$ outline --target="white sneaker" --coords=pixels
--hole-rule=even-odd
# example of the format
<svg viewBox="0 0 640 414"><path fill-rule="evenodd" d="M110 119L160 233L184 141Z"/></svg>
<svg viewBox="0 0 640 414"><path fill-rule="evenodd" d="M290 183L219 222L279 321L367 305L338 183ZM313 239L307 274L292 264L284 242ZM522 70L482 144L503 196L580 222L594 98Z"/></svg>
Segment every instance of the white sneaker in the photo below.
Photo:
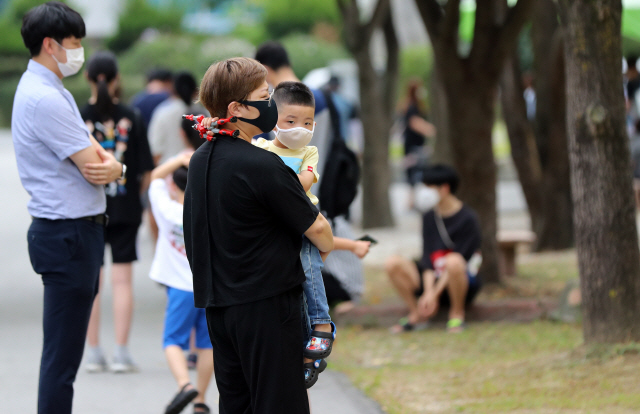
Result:
<svg viewBox="0 0 640 414"><path fill-rule="evenodd" d="M129 373L138 372L138 368L136 364L132 360L129 356L123 358L119 358L115 357L111 365L110 366L110 370L114 373Z"/></svg>
<svg viewBox="0 0 640 414"><path fill-rule="evenodd" d="M85 368L87 372L91 373L95 373L107 371L107 363L103 355L101 353L96 355L88 355L85 364Z"/></svg>

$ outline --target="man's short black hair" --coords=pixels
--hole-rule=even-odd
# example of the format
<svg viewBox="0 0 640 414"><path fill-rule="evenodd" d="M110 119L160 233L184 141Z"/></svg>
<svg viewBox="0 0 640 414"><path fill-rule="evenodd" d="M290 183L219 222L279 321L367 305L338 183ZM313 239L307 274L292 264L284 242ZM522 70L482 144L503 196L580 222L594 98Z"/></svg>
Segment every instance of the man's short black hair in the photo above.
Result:
<svg viewBox="0 0 640 414"><path fill-rule="evenodd" d="M172 179L173 177L173 181L180 190L184 192L187 184L188 170L185 166L181 166L173 172Z"/></svg>
<svg viewBox="0 0 640 414"><path fill-rule="evenodd" d="M636 64L637 66L638 56L636 55L631 55L626 58L628 69L638 70Z"/></svg>
<svg viewBox="0 0 640 414"><path fill-rule="evenodd" d="M438 185L448 184L450 189L450 193L454 195L457 190L459 182L459 177L455 169L449 166L441 164L430 166L423 169L422 181L426 185Z"/></svg>
<svg viewBox="0 0 640 414"><path fill-rule="evenodd" d="M55 1L51 1L35 7L28 11L23 18L21 33L25 46L28 48L32 57L39 56L44 38L49 37L60 43L66 38L73 36L80 39L86 37L86 31L84 22L80 14L63 3Z"/></svg>
<svg viewBox="0 0 640 414"><path fill-rule="evenodd" d="M272 41L268 41L259 46L254 59L256 60L265 66L267 66L273 70L277 70L283 67L291 67L286 49L278 42Z"/></svg>
<svg viewBox="0 0 640 414"><path fill-rule="evenodd" d="M273 94L273 98L276 104L297 105L315 108L315 101L314 96L310 89L306 85L301 82L294 82L289 81L285 82L281 82L276 88Z"/></svg>
<svg viewBox="0 0 640 414"><path fill-rule="evenodd" d="M171 71L167 69L161 68L156 68L151 70L147 74L147 83L157 80L164 82L173 82L173 76Z"/></svg>

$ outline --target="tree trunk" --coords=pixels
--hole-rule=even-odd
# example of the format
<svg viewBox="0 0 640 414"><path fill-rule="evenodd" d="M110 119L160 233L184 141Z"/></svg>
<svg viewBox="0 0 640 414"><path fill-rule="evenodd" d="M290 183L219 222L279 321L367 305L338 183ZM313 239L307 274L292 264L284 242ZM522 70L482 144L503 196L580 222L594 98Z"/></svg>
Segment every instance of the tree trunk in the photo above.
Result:
<svg viewBox="0 0 640 414"><path fill-rule="evenodd" d="M362 176L363 198L362 228L388 227L393 225L389 192L391 172L389 162L389 146L390 132L393 122L398 73L399 55L399 48L393 24L389 0L378 0L373 14L368 22L362 22L358 3L353 1L337 0L337 4L343 17L346 45L354 57L358 66L361 112L365 144L363 154ZM382 29L387 52L385 74L377 74L373 66L370 48L372 33L378 29Z"/></svg>
<svg viewBox="0 0 640 414"><path fill-rule="evenodd" d="M497 225L496 202L496 168L494 160L492 142L492 132L494 121L494 109L496 89L488 80L479 77L467 82L459 82L451 78L445 81L448 96L454 96L458 98L449 100L448 113L457 115L449 117L449 129L455 166L460 176L459 197L477 212L481 224L483 264L481 270L482 280L488 283L499 283L498 251L496 239ZM474 94L468 93L473 88ZM449 78L445 73L444 78Z"/></svg>
<svg viewBox="0 0 640 414"><path fill-rule="evenodd" d="M372 65L368 48L357 52L355 56L358 66L361 106L362 110L361 115L365 140L363 155L363 172L362 176L363 196L363 228L385 227L393 225L389 195L389 190L391 173L389 163L389 134L392 124L392 118L384 110L384 105L380 104L384 98L382 94L382 86Z"/></svg>
<svg viewBox="0 0 640 414"><path fill-rule="evenodd" d="M569 159L566 132L565 109L566 105L564 75L563 38L558 24L557 7L553 0L538 0L534 8L532 30L536 99L536 117L534 121L534 128L543 175L541 192L542 198L542 213L539 224L533 228L537 236L535 251L571 248L574 243L573 220L573 207L571 199Z"/></svg>
<svg viewBox="0 0 640 414"><path fill-rule="evenodd" d="M582 289L584 338L586 343L608 343L640 340L640 257L635 217L628 139L625 129L625 113L622 75L620 69L621 53L621 0L560 0L565 34L565 54L568 104L567 117L575 230Z"/></svg>
<svg viewBox="0 0 640 414"><path fill-rule="evenodd" d="M546 250L558 250L573 247L574 243L573 212L573 205L571 194L570 170L566 120L566 86L564 70L564 43L562 34L559 29L554 37L550 55L552 59L545 75L548 79L549 90L548 107L550 111L546 119L548 123L545 129L547 132L545 161L543 165L542 200L542 221L539 226L535 248L537 251Z"/></svg>
<svg viewBox="0 0 640 414"><path fill-rule="evenodd" d="M501 100L503 111L511 148L511 154L524 193L531 219L531 227L535 233L539 234L544 215L554 213L542 210L542 173L536 140L532 125L527 118L525 101L523 97L524 91L522 83L522 75L519 65L517 52L515 51L507 60L500 80Z"/></svg>
<svg viewBox="0 0 640 414"><path fill-rule="evenodd" d="M439 71L435 66L431 78L430 98L432 120L437 130L432 163L440 163L453 165L453 157L448 128L447 98Z"/></svg>

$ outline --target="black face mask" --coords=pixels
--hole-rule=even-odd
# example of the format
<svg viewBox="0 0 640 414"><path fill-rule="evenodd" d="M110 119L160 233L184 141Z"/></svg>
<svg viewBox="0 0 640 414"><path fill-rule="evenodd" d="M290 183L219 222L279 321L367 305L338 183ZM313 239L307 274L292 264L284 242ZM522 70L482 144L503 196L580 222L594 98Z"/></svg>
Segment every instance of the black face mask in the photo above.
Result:
<svg viewBox="0 0 640 414"><path fill-rule="evenodd" d="M276 126L278 118L278 112L276 103L271 99L267 100L253 101L242 101L238 103L248 106L253 107L259 110L259 116L254 119L250 119L239 117L239 120L253 125L260 129L263 133L271 131Z"/></svg>

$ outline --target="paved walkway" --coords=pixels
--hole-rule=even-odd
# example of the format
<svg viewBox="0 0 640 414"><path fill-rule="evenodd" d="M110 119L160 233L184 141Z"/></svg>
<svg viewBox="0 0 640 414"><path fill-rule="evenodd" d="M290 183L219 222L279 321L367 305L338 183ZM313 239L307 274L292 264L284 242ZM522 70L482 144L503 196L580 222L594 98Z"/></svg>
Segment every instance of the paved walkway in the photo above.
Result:
<svg viewBox="0 0 640 414"><path fill-rule="evenodd" d="M41 349L42 285L38 276L32 270L27 252L26 233L30 220L26 207L28 196L19 183L10 137L7 131L0 131L0 205L1 217L0 260L3 270L0 282L0 373L2 413L35 413L39 360ZM84 414L161 413L176 390L161 349L162 324L165 299L164 291L147 277L152 252L147 233L143 228L138 250L142 260L134 266L136 306L130 346L133 355L141 369L140 373L115 375L110 373L90 374L80 371L75 387L74 412ZM311 390L312 408L318 413L346 414L381 413L380 408L351 385L344 375L329 369L321 375L321 379ZM109 354L114 349L113 327L110 309L111 291L108 282L104 290L102 335L104 348ZM213 383L206 397L217 414L217 389Z"/></svg>
<svg viewBox="0 0 640 414"><path fill-rule="evenodd" d="M26 208L28 196L20 185L9 132L0 130L0 202L2 238L0 238L0 261L4 270L0 279L0 360L0 399L3 403L2 413L33 413L36 409L36 397L41 340L42 284L30 265L27 251L26 234L30 221ZM134 266L136 306L130 346L133 355L141 369L141 373L124 375L79 373L76 383L75 412L85 414L138 413L161 413L176 390L161 349L161 336L165 297L164 291L147 277L153 252L147 231L143 228L140 233L139 254L142 260ZM380 266L391 254L419 255L421 247L419 215L406 211L407 190L404 185L394 184L391 189L391 201L398 225L392 229L374 229L366 232L380 241L365 259L365 266ZM332 414L373 414L382 412L380 408L351 385L344 375L330 370L331 364L329 358L329 368L310 392L314 412L328 412ZM528 228L528 218L523 212L523 198L518 183L509 182L498 185L498 196L501 228ZM107 280L103 294L103 347L109 354L114 348L112 319L110 310L111 290ZM216 406L217 396L215 384L211 384L207 397L211 407ZM354 217L357 221L360 215L356 205Z"/></svg>

